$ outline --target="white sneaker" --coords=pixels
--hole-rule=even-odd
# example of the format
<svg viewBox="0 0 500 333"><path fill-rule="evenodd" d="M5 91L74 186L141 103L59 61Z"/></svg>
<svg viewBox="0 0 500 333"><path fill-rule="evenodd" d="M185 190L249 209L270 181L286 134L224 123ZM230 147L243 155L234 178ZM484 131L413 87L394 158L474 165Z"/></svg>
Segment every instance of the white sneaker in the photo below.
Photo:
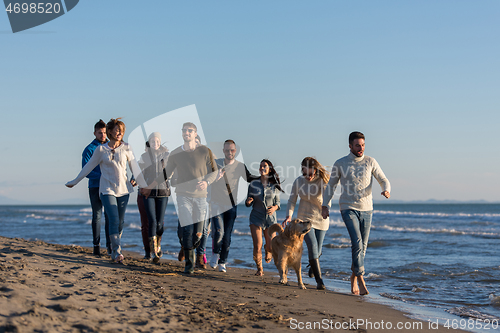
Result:
<svg viewBox="0 0 500 333"><path fill-rule="evenodd" d="M210 265L213 269L217 268L219 258L219 254L217 254L213 253L212 256L210 263Z"/></svg>
<svg viewBox="0 0 500 333"><path fill-rule="evenodd" d="M218 271L221 272L227 272L226 268L226 264L219 264L218 267Z"/></svg>

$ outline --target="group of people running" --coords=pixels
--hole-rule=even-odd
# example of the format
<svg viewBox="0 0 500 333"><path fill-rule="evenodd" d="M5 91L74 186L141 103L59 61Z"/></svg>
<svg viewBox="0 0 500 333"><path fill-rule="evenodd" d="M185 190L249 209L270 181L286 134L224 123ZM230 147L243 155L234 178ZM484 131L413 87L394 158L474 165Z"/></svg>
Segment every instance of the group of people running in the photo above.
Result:
<svg viewBox="0 0 500 333"><path fill-rule="evenodd" d="M259 176L252 175L244 164L236 160L238 150L234 140L226 140L223 145L223 158L216 159L210 149L202 144L195 123L187 122L182 125L183 144L171 152L162 144L160 132L152 132L145 143L145 151L137 162L129 144L124 142L125 124L119 119L112 119L107 123L101 120L94 125L94 139L85 149L82 156L82 170L75 179L66 183L66 187L73 187L85 177L89 177L89 195L92 208L92 222L94 254L100 256L100 241L101 215L104 207L106 239L106 247L113 261L121 263L124 259L121 249L121 239L127 202L134 186L139 186L138 205L141 216L142 234L146 258L158 263L162 255L161 248L164 216L171 188L175 188L179 241L181 245L179 260L185 261L184 273L193 275L195 267L206 268L205 248L211 223L213 231L212 257L208 265L225 273L232 233L237 214L238 197L238 186L241 179L249 183L245 205L252 208L249 221L253 244L253 256L257 269L256 275L263 276L262 255L262 246L265 251L264 261L271 262L271 238L267 228L277 222L276 211L280 209L280 193L284 193L279 176L270 160L264 159L260 162ZM330 176L322 164L313 157L305 157L301 163L302 175L294 180L288 202L287 214L283 226L291 221L298 198L297 218L311 222L312 229L304 238L308 250L309 266L309 276L315 278L318 289L325 289L321 274L319 259L321 255L323 241L329 226L330 203L337 185L341 183L342 191L339 199L341 215L351 238L352 258L351 293L363 295L368 294L364 278L364 258L367 248L373 208L372 197L372 183L373 177L380 183L383 197L390 198L390 184L375 159L364 155L365 137L360 131L349 134L350 153L335 162ZM127 164L134 175L131 180L127 179Z"/></svg>

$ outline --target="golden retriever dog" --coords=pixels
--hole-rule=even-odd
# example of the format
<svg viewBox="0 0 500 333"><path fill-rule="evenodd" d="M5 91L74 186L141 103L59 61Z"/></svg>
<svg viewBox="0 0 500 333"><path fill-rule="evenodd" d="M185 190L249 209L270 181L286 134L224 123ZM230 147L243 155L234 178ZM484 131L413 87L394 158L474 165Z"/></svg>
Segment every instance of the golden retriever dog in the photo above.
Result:
<svg viewBox="0 0 500 333"><path fill-rule="evenodd" d="M274 261L280 275L280 279L279 283L284 284L288 284L287 277L288 268L291 267L295 270L297 276L299 288L306 289L302 281L301 270L301 259L303 251L303 241L305 234L309 232L311 228L311 223L307 221L305 222L299 219L294 219L283 229L279 223L273 224L268 231L271 236L277 231L277 235L272 240L272 253Z"/></svg>

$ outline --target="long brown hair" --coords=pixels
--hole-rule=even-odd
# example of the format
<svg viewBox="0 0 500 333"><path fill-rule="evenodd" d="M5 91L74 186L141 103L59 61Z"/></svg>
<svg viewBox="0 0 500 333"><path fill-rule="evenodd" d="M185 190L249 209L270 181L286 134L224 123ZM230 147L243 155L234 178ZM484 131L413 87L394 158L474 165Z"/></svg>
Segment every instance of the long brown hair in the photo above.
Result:
<svg viewBox="0 0 500 333"><path fill-rule="evenodd" d="M313 157L306 157L302 160L301 165L303 167L310 168L314 168L319 176L320 177L321 177L324 183L328 183L330 176L323 165L317 160Z"/></svg>
<svg viewBox="0 0 500 333"><path fill-rule="evenodd" d="M279 191L284 192L282 188L281 189L281 184L278 173L276 171L273 166L272 162L267 159L264 159L260 161L262 162L260 163L265 162L269 167L269 176L268 174L270 184L274 185Z"/></svg>

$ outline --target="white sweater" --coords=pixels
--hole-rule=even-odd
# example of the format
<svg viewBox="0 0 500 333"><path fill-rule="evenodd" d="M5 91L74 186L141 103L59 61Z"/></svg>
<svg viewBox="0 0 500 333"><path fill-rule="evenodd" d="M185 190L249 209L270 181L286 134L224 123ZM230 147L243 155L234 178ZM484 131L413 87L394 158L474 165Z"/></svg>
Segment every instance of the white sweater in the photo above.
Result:
<svg viewBox="0 0 500 333"><path fill-rule="evenodd" d="M298 196L300 197L299 208L298 207L297 218L302 220L311 222L314 229L321 230L328 230L329 226L329 219L323 219L321 214L322 210L323 192L326 185L321 177L317 177L311 181L308 181L304 176L299 176L293 183L288 202L288 216L292 217Z"/></svg>
<svg viewBox="0 0 500 333"><path fill-rule="evenodd" d="M127 177L127 163L135 175L139 175L140 171L130 147L127 143L122 142L120 146L113 150L106 144L98 146L94 152L91 158L75 179L65 185L76 185L89 173L98 165L100 165L101 173L99 193L106 195L112 195L116 197L120 197L133 192L133 188ZM142 176L137 179L141 187L146 187Z"/></svg>
<svg viewBox="0 0 500 333"><path fill-rule="evenodd" d="M389 191L391 190L389 181L375 159L365 155L358 157L351 153L348 155L336 161L333 166L330 180L325 190L323 201L323 206L327 206L334 194L337 185L340 180L342 191L339 201L340 210L351 209L361 211L368 211L373 210L372 189L373 177L378 181L383 191Z"/></svg>

